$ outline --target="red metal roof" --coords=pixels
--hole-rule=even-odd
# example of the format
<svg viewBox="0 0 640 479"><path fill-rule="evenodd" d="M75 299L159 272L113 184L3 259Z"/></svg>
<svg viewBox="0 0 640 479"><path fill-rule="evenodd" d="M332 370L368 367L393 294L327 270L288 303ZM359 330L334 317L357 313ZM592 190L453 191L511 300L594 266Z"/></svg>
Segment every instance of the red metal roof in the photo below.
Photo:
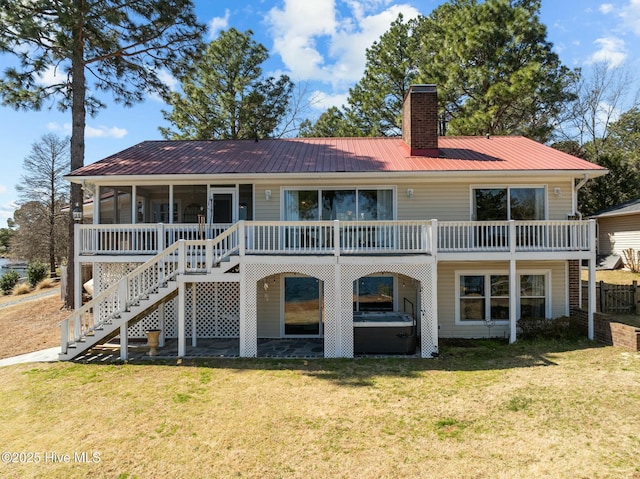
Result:
<svg viewBox="0 0 640 479"><path fill-rule="evenodd" d="M68 176L72 178L119 175L182 175L261 174L360 172L419 172L530 171L592 170L601 172L606 170L597 165L520 136L501 137L439 137L439 157L410 156L408 147L401 138L310 138L251 140L173 141L145 141L99 161L76 170Z"/></svg>

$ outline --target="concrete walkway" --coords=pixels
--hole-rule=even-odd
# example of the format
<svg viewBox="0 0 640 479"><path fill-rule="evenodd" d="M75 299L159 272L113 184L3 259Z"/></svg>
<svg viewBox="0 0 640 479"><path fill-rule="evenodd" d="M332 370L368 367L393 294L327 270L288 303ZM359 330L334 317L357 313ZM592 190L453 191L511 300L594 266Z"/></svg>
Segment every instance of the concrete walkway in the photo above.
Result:
<svg viewBox="0 0 640 479"><path fill-rule="evenodd" d="M0 367L23 363L36 362L51 362L58 361L58 355L60 352L60 346L38 351L4 359L0 359Z"/></svg>
<svg viewBox="0 0 640 479"><path fill-rule="evenodd" d="M18 297L15 299L1 303L0 305L0 309L6 307L25 302L50 296L59 295L60 293L60 287L56 287L49 290L43 291L43 292L24 297Z"/></svg>

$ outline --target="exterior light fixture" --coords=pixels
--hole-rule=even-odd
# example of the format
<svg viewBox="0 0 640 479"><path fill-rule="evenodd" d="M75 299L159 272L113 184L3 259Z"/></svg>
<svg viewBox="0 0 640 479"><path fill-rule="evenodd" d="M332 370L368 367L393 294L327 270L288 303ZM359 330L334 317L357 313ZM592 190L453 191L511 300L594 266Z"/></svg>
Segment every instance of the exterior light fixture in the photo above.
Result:
<svg viewBox="0 0 640 479"><path fill-rule="evenodd" d="M414 190L412 188L408 188L406 191L407 197L409 198L413 198L414 194Z"/></svg>
<svg viewBox="0 0 640 479"><path fill-rule="evenodd" d="M74 221L78 223L82 221L83 219L83 212L81 208L79 207L79 203L75 203L75 206L72 211L72 217Z"/></svg>
<svg viewBox="0 0 640 479"><path fill-rule="evenodd" d="M270 189L266 189L268 190L265 190L265 198L267 201L271 199L272 193Z"/></svg>

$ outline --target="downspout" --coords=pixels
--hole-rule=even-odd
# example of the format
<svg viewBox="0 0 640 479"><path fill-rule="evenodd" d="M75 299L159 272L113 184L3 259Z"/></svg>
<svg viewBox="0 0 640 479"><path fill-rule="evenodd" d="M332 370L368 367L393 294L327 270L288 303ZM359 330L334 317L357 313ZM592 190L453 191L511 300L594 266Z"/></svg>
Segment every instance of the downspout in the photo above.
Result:
<svg viewBox="0 0 640 479"><path fill-rule="evenodd" d="M573 215L577 215L580 220L582 220L582 214L578 210L578 191L586 184L589 179L589 175L585 173L583 179L579 181L579 183L574 186L573 203L572 207Z"/></svg>

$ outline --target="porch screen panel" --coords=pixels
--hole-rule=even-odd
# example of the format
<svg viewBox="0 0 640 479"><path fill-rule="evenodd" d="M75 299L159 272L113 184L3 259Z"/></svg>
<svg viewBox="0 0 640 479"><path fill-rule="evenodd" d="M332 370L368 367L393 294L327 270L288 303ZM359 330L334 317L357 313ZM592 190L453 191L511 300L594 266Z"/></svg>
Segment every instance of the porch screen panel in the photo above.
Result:
<svg viewBox="0 0 640 479"><path fill-rule="evenodd" d="M126 186L118 186L114 187L103 187L101 190L101 198L99 203L100 217L100 223L105 224L127 224L132 223L132 187Z"/></svg>
<svg viewBox="0 0 640 479"><path fill-rule="evenodd" d="M174 187L173 192L174 202L181 205L181 211L177 212L180 223L198 223L198 215L206 215L207 211L207 185L180 185Z"/></svg>

